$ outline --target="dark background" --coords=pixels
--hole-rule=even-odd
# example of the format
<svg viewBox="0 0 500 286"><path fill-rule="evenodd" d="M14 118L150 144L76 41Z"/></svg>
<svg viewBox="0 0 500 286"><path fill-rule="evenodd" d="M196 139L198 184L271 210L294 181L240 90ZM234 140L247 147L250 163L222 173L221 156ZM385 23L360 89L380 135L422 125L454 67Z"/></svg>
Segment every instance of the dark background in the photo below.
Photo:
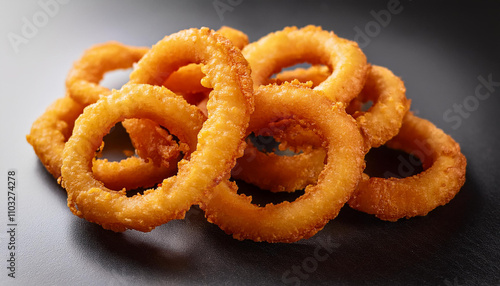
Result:
<svg viewBox="0 0 500 286"><path fill-rule="evenodd" d="M29 21L43 9L37 1L1 1L0 6L0 112L2 133L0 167L3 178L11 168L17 171L18 188L17 279L7 277L7 205L6 194L0 197L0 285L132 285L143 283L154 285L231 284L262 285L286 284L293 277L303 285L500 285L500 196L498 191L500 166L498 114L500 86L492 86L489 98L474 100L480 77L500 83L499 1L477 1L465 3L401 0L397 11L382 23L375 18L394 1L232 1L229 10L219 14L213 4L230 3L226 1L75 1L58 5L59 11L25 43L19 45L17 53L9 40L9 32L22 36L23 17ZM224 24L244 31L252 41L286 26L319 25L345 38L358 40L371 63L388 67L405 81L408 96L412 101L412 110L419 116L430 120L459 142L468 161L466 183L456 197L448 204L433 211L427 216L389 223L345 207L338 216L313 238L292 244L271 244L235 240L204 220L203 212L194 206L185 220L171 222L145 234L133 231L117 234L73 216L66 205L66 195L40 163L25 138L33 121L56 99L64 95L64 79L72 64L91 45L113 40L132 45L150 46L165 36L186 28L206 26L217 29ZM328 242L332 248L327 260L314 260L315 249ZM470 110L461 115L452 111L453 119L445 114L459 104L468 104ZM285 274L295 267L302 267L303 275ZM107 81L114 84L124 80L123 76ZM361 38L359 30L372 36Z"/></svg>

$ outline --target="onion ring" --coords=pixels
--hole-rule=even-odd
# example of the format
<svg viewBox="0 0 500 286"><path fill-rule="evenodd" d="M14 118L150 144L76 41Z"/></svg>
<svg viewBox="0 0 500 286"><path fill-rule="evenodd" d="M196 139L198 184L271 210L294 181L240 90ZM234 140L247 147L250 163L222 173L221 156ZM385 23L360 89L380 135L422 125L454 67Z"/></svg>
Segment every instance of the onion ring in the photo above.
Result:
<svg viewBox="0 0 500 286"><path fill-rule="evenodd" d="M395 221L404 217L408 218L418 216L424 216L429 212L439 206L448 203L456 194L465 183L466 159L460 150L460 146L448 135L429 121L419 118L408 112L403 121L399 134L385 144L388 148L399 149L417 156L423 163L424 172L413 176L404 178L371 178L365 173L358 187L349 201L349 205L354 209L374 215L382 220Z"/></svg>
<svg viewBox="0 0 500 286"><path fill-rule="evenodd" d="M165 149L170 149L170 146L175 146L167 136L169 136L168 132L164 135L156 133L154 129L160 129L156 123L145 128L146 123L138 123L142 120L136 121L126 120L123 124L130 136L134 146L141 157L145 156L152 159L155 163L160 165L171 162L173 158L170 153L164 153ZM202 64L192 63L181 67L175 71L164 81L163 85L175 93L183 96L188 102L197 106L208 116L207 107L206 106L211 88L205 87L200 83L205 76L202 70ZM248 36L240 31L223 25L216 33L228 39L236 48L240 49L248 44ZM146 140L146 138L155 138L158 140Z"/></svg>
<svg viewBox="0 0 500 286"><path fill-rule="evenodd" d="M263 86L255 91L255 111L251 118L249 131L259 130L277 119L288 118L297 118L302 123L317 131L319 135L324 139L327 146L328 158L325 168L321 174L316 185L307 186L304 195L292 202L284 202L275 205L271 204L261 207L251 204L251 198L244 195L238 195L236 191L237 185L226 181L218 185L200 205L205 212L208 221L216 224L227 233L240 240L249 239L256 241L281 242L293 242L313 235L323 228L328 221L336 217L340 209L349 198L356 187L364 166L363 140L354 120L337 104L333 104L321 94L299 85L286 84L279 86Z"/></svg>
<svg viewBox="0 0 500 286"><path fill-rule="evenodd" d="M288 27L280 31L272 33L246 46L242 52L252 68L252 77L255 89L266 82L273 73L279 72L281 68L303 62L309 62L314 65L319 64L326 65L332 71L331 75L314 89L323 92L329 99L346 103L350 102L362 89L369 66L366 61L366 57L355 42L340 38L332 32L325 31L315 26L307 26L303 28Z"/></svg>
<svg viewBox="0 0 500 286"><path fill-rule="evenodd" d="M234 166L236 159L243 154L243 140L250 115L253 110L252 84L249 65L238 49L232 45L230 41L214 31L207 28L185 30L166 37L155 45L138 63L135 70L130 74L130 83L142 83L160 85L175 71L181 67L191 63L203 63L202 71L205 75L201 82L206 87L213 88L209 95L209 99L206 103L208 118L200 135L199 142L203 145L214 145L214 148L221 148L216 154L225 159L210 167L210 174L219 173L219 181L226 175L223 170L229 170ZM225 126L224 132L219 132L221 126ZM193 48L192 42L194 38L197 43ZM153 148L160 150L161 146L153 146ZM239 150L236 156L234 150ZM124 121L124 125L130 123Z"/></svg>
<svg viewBox="0 0 500 286"><path fill-rule="evenodd" d="M74 214L101 225L106 229L117 231L132 229L148 231L161 224L173 219L182 218L191 205L199 200L208 184L198 173L204 166L203 154L194 159L196 152L202 153L206 151L203 145L193 153L190 161L179 164L179 175L168 178L155 190L148 190L142 195L127 197L123 191L117 192L107 188L93 176L91 164L95 151L101 143L104 135L118 122L128 118L138 117L151 119L167 127L194 151L196 147L198 133L205 118L199 110L165 88L146 85L126 85L119 91L113 91L111 95L102 98L94 104L87 107L75 123L75 127L72 135L65 146L63 154L62 178L61 183L68 193L68 205Z"/></svg>

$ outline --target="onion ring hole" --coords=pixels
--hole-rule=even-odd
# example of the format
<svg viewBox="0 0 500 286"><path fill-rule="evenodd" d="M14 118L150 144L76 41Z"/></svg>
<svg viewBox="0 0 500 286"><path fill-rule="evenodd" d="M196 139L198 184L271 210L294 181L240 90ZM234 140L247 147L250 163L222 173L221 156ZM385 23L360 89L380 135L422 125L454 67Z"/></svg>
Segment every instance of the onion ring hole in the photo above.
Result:
<svg viewBox="0 0 500 286"><path fill-rule="evenodd" d="M392 177L397 178L401 178L410 177L418 174L424 171L424 169L421 160L417 157L400 150L393 149L385 146L381 146L377 148L371 148L367 155L365 157L366 167L364 172L371 177L388 178Z"/></svg>

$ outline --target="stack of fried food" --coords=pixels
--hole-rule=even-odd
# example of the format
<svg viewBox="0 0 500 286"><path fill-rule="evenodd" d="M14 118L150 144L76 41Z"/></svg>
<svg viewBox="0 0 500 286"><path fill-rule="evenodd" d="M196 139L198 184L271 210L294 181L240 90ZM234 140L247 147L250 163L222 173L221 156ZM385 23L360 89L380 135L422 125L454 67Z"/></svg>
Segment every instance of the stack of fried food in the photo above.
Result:
<svg viewBox="0 0 500 286"><path fill-rule="evenodd" d="M112 42L92 47L75 63L66 80L67 95L57 100L34 123L27 139L46 168L67 191L69 208L76 215L114 231L136 230L149 231L173 219L182 219L191 206L198 205L204 210L206 219L237 239L274 242L293 242L313 236L335 217L346 203L351 207L389 221L425 215L433 209L450 201L464 184L466 161L457 142L430 122L411 113L403 82L387 68L370 64L356 43L314 26L301 28L288 27L250 43L243 32L227 27L214 31L207 28L185 30L169 35L150 48L134 47ZM424 172L405 178L377 178L364 174L365 156L370 148L384 146L413 154L421 160ZM103 138L117 122L122 122L136 150L135 154L123 160L112 162L98 157L103 147ZM304 194L295 200L261 206L254 205L250 196L239 194L235 178L274 192L293 192L304 189ZM110 90L98 85L106 72L133 67L129 82L119 90ZM271 136L279 143L279 150L293 150L292 156L282 156L272 152L264 152L248 139L251 134L255 136ZM303 62L311 63L311 67L282 71L282 69ZM149 188L142 193L127 197L126 190ZM366 111L362 106L368 102L373 104Z"/></svg>

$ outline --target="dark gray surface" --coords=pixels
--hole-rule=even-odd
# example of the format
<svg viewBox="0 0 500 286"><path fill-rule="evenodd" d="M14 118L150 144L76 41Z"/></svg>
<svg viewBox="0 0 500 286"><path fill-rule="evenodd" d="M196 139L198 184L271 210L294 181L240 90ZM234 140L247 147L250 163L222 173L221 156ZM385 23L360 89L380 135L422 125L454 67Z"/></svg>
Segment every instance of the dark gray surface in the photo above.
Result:
<svg viewBox="0 0 500 286"><path fill-rule="evenodd" d="M368 43L364 39L363 48L370 62L390 68L405 81L408 97L412 99L412 109L420 116L430 120L457 140L468 160L467 181L458 195L447 205L437 209L425 217L389 223L346 208L313 238L293 244L273 244L236 241L205 220L201 211L194 206L186 220L168 223L147 234L131 231L121 234L111 233L72 215L66 205L66 194L45 170L24 138L33 122L52 101L64 95L64 79L72 63L92 44L113 40L133 45L152 45L166 35L185 28L206 26L216 29L225 24L245 31L252 40L289 25L317 24L348 39L356 39L357 27L363 30L377 22L372 13L387 9L388 1L354 3L347 1L275 1L271 2L242 0L219 17L211 1L72 1L59 7L59 11L15 52L8 38L8 32L22 35L23 17L30 19L44 9L35 1L1 1L0 6L0 57L1 175L5 183L7 170L17 169L18 188L17 279L7 277L6 193L0 196L0 285L92 285L239 284L256 285L285 283L283 274L304 263L312 271L301 276L302 285L316 284L365 285L381 284L410 285L500 285L500 238L500 201L498 176L500 169L498 114L500 86L493 86L491 96L460 117L460 124L444 114L456 104L473 103L480 76L500 82L499 1L486 1L461 4L451 1L439 4L432 1L401 1L397 14L392 14L390 22L373 31ZM329 258L314 265L315 249L329 241L331 248Z"/></svg>

